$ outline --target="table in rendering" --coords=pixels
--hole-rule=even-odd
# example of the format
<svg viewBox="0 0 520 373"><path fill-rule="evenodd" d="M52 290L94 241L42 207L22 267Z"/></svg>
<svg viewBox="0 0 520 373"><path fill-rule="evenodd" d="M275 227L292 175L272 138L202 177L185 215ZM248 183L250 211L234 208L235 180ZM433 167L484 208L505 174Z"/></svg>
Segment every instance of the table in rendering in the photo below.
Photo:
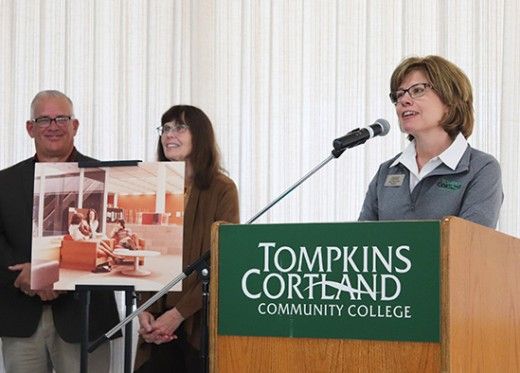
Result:
<svg viewBox="0 0 520 373"><path fill-rule="evenodd" d="M130 276L134 276L141 277L150 275L151 271L142 268L139 264L139 259L141 258L153 256L159 256L161 252L149 250L141 250L119 249L115 249L114 254L126 257L132 257L134 261L134 267L131 269L125 269L121 271L122 274Z"/></svg>

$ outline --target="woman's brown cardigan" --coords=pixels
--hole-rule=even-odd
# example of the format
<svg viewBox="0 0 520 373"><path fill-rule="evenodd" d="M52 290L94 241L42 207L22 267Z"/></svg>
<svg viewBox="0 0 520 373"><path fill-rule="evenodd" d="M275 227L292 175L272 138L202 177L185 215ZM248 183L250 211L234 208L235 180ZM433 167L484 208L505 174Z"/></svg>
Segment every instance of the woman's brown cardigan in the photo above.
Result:
<svg viewBox="0 0 520 373"><path fill-rule="evenodd" d="M239 206L237 189L233 181L223 174L219 174L212 182L208 189L200 190L194 185L191 191L184 214L183 249L183 268L197 260L205 252L210 249L211 225L217 221L224 221L232 223L239 223ZM166 303L163 298L154 304L147 310L153 313L160 314L169 309L175 307L183 315L188 342L198 349L200 342L200 331L201 317L200 312L202 304L202 290L201 283L196 275L192 274L183 281L182 292L170 292L166 297ZM140 337L136 359L136 367L140 366L149 356L149 345ZM150 294L141 293L141 303L149 298Z"/></svg>

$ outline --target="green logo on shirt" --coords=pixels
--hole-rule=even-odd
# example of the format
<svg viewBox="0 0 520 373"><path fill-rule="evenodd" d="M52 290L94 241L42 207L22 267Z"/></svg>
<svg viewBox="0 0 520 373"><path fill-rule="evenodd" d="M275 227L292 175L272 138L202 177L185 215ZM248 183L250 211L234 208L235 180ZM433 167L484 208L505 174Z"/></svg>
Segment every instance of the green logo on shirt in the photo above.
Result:
<svg viewBox="0 0 520 373"><path fill-rule="evenodd" d="M441 180L437 182L437 186L440 188L446 189L454 191L459 190L461 187L461 183L457 181L452 181L445 179L441 179Z"/></svg>

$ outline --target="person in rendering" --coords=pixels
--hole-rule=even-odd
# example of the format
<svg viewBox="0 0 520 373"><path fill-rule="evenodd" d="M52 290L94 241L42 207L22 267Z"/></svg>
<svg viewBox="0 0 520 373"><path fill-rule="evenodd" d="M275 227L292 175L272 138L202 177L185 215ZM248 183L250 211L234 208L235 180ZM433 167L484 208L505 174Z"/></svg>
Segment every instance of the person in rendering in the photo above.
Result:
<svg viewBox="0 0 520 373"><path fill-rule="evenodd" d="M370 184L358 220L397 220L440 219L445 216L452 215L492 228L496 227L503 198L500 165L494 157L471 147L467 141L473 130L474 124L473 95L470 81L461 69L449 61L439 56L432 55L425 57L410 57L402 61L393 72L390 82L390 98L395 107L401 131L407 134L410 142L404 151L381 165Z"/></svg>
<svg viewBox="0 0 520 373"><path fill-rule="evenodd" d="M71 218L69 229L69 233L72 239L78 241L91 239L92 233L90 226L81 213L74 213ZM109 245L103 240L94 240L97 241L97 256L100 257L111 258L112 260L120 258L115 255Z"/></svg>
<svg viewBox="0 0 520 373"><path fill-rule="evenodd" d="M137 234L133 233L130 229L126 227L125 219L118 219L116 222L116 226L112 231L110 236L115 240L114 244L116 248L124 248L132 250L136 250L140 249L139 240Z"/></svg>
<svg viewBox="0 0 520 373"><path fill-rule="evenodd" d="M95 209L89 209L87 214L87 218L86 220L90 229L91 233L91 236L95 236L98 232L99 224L98 215Z"/></svg>
<svg viewBox="0 0 520 373"><path fill-rule="evenodd" d="M210 248L210 232L211 224L216 221L239 222L239 210L237 189L233 181L225 175L220 163L220 157L211 122L204 112L194 106L178 105L172 107L163 114L159 128L158 157L159 161L185 161L185 205L183 247L183 265L187 266L197 260ZM170 293L139 316L140 327L139 331L140 337L136 361L137 372L198 372L202 370L199 356L202 295L201 283L197 276L193 275L184 280L182 293Z"/></svg>
<svg viewBox="0 0 520 373"><path fill-rule="evenodd" d="M35 143L36 155L0 172L0 300L0 333L4 364L7 373L59 372L80 372L81 303L74 291L60 292L53 290L32 291L30 287L31 267L32 215L35 162L75 162L93 159L80 154L74 147L74 139L79 126L78 120L74 118L73 103L64 93L49 90L38 93L31 102L30 119L26 123L26 130ZM113 291L91 293L90 339L95 340L112 328L119 320ZM110 371L110 347L106 343L91 354L88 361L90 370L97 373Z"/></svg>
<svg viewBox="0 0 520 373"><path fill-rule="evenodd" d="M71 218L68 230L70 235L71 235L72 239L77 240L88 240L91 236L91 232L90 228L88 224L81 213L74 213Z"/></svg>

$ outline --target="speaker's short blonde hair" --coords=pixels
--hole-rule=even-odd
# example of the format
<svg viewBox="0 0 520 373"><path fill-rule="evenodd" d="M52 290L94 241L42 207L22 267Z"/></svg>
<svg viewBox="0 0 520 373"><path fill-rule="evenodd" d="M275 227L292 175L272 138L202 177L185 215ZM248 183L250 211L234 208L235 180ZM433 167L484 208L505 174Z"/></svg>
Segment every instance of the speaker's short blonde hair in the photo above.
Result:
<svg viewBox="0 0 520 373"><path fill-rule="evenodd" d="M440 124L450 137L454 138L461 132L466 139L470 136L473 130L474 122L474 114L472 89L470 81L463 71L456 65L442 57L434 55L423 57L410 57L403 60L394 71L391 77L390 84L391 93L397 91L408 74L414 71L422 71L443 103L448 107L448 112L442 119ZM413 135L408 137L413 140Z"/></svg>

